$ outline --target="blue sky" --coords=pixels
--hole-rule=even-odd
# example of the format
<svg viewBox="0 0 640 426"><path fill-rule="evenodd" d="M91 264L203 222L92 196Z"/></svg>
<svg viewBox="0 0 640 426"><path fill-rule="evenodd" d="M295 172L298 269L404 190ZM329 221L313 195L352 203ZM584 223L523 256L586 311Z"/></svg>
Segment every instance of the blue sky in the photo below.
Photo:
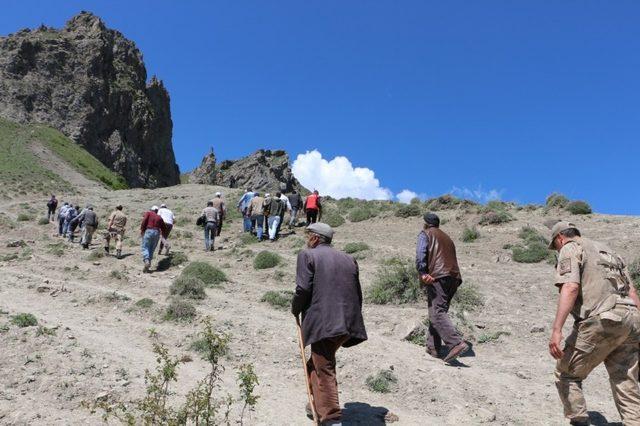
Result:
<svg viewBox="0 0 640 426"><path fill-rule="evenodd" d="M220 159L241 157L259 148L283 148L293 156L316 149L332 168L334 156L345 156L352 165L372 169L381 187L395 195L404 189L431 196L452 191L477 191L481 199L493 190L505 200L540 203L553 190L590 202L600 212L640 214L640 172L638 168L640 120L640 2L634 1L448 1L320 1L95 1L5 0L0 18L0 35L43 23L58 27L79 10L90 10L135 41L143 53L149 74L163 79L171 94L176 158L182 171L194 168L212 145Z"/></svg>

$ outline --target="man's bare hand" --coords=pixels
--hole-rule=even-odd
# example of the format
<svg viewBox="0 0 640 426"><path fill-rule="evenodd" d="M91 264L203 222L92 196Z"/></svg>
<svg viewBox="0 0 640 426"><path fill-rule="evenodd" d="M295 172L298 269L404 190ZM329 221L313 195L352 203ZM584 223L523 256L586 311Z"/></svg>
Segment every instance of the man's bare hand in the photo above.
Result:
<svg viewBox="0 0 640 426"><path fill-rule="evenodd" d="M553 331L549 343L549 352L554 359L560 359L564 356L564 352L561 348L561 344L563 337L561 331Z"/></svg>
<svg viewBox="0 0 640 426"><path fill-rule="evenodd" d="M428 285L432 284L436 281L435 280L431 275L427 274L422 274L420 277L421 282Z"/></svg>

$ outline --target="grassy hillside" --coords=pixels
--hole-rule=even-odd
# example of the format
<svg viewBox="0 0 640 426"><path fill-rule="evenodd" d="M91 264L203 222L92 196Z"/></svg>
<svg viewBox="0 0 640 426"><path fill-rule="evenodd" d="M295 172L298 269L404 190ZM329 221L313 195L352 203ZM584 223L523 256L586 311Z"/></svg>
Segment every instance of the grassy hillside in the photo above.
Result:
<svg viewBox="0 0 640 426"><path fill-rule="evenodd" d="M101 182L107 187L113 189L122 189L128 187L122 178L111 171L81 147L57 131L40 125L20 125L0 118L0 195L7 197L32 193L47 193L73 190L69 184L55 173L42 165L29 147L34 143L39 143L52 151L79 172L90 179Z"/></svg>

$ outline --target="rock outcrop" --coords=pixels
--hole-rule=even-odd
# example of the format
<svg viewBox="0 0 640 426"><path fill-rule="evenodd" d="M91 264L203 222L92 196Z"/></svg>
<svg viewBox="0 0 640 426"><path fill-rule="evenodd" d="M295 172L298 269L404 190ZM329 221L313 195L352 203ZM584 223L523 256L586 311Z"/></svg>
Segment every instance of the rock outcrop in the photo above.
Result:
<svg viewBox="0 0 640 426"><path fill-rule="evenodd" d="M117 31L108 29L100 18L90 13L82 12L70 20L63 29L57 30L43 26L34 30L25 29L0 39L0 116L17 122L46 124L59 130L80 144L108 167L122 175L131 187L158 187L179 184L179 176L172 145L172 125L168 91L154 75L147 84L147 75L141 53L133 43Z"/></svg>
<svg viewBox="0 0 640 426"><path fill-rule="evenodd" d="M190 183L213 184L235 188L239 187L244 188L250 187L254 190L274 191L279 190L290 193L293 189L306 191L293 175L290 168L289 157L284 150L259 150L251 155L235 161L227 160L217 165L213 149L209 154L203 158L201 165L192 172L190 178Z"/></svg>

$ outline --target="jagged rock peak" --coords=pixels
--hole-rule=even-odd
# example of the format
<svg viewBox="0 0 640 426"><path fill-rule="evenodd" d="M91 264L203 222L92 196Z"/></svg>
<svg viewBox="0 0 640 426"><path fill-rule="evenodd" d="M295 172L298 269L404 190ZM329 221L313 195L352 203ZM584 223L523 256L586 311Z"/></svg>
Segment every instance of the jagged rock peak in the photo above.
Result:
<svg viewBox="0 0 640 426"><path fill-rule="evenodd" d="M82 12L69 20L63 29L57 30L44 26L32 31L24 30L0 39L0 116L13 121L41 123L56 128L83 146L108 167L120 174L134 187L155 187L179 184L179 174L172 145L172 126L169 95L161 80L154 76L147 83L147 73L141 53L133 41L126 39L120 32L108 28L99 17L89 12Z"/></svg>
<svg viewBox="0 0 640 426"><path fill-rule="evenodd" d="M292 174L288 154L283 150L267 150L261 149L246 157L236 160L226 160L217 165L213 150L203 158L201 165L192 172L190 178L190 183L213 184L234 188L239 187L245 188L249 187L255 190L278 191L290 192L294 189L299 190L305 190Z"/></svg>

